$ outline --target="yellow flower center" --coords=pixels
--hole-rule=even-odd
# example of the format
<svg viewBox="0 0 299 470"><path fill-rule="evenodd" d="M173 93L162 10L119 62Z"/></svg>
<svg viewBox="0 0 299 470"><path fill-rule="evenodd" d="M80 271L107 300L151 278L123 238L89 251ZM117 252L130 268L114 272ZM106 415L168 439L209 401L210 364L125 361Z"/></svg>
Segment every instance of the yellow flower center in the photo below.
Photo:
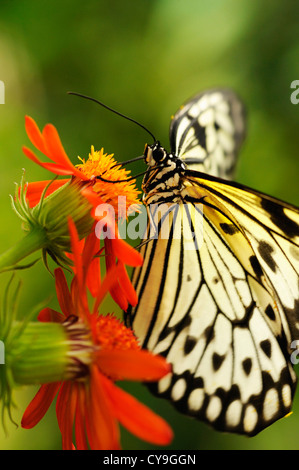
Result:
<svg viewBox="0 0 299 470"><path fill-rule="evenodd" d="M100 151L95 151L92 145L88 160L78 157L82 163L77 165L77 168L89 179L94 181L93 189L98 195L104 203L111 204L115 211L116 216L120 215L123 218L127 218L126 217L130 211L136 211L139 203L138 196L140 193L136 187L136 180L124 181L130 177L130 172L119 166L117 161L113 158L113 154L104 153L103 147ZM100 176L109 182L96 179L97 176ZM124 214L124 200L126 207L126 214ZM114 181L123 181L118 183ZM122 196L121 200L118 196Z"/></svg>
<svg viewBox="0 0 299 470"><path fill-rule="evenodd" d="M132 330L128 328L119 320L111 314L105 316L101 315L98 317L95 330L96 342L100 345L101 349L111 349L126 350L131 349L135 350L140 349L138 342Z"/></svg>

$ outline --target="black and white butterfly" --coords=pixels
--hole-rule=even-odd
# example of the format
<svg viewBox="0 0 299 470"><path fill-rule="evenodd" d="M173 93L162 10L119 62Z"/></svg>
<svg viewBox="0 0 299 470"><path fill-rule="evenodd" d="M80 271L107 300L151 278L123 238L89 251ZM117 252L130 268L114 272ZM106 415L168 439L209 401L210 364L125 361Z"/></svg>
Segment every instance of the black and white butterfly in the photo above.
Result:
<svg viewBox="0 0 299 470"><path fill-rule="evenodd" d="M199 94L182 106L171 121L170 130L171 153L167 152L158 142L146 146L144 156L148 169L143 181L144 201L151 219L155 221L155 236L141 247L144 265L134 271L132 280L139 298L138 305L126 313L126 324L132 327L142 346L165 357L172 365L172 371L152 388L155 393L171 401L179 411L209 423L217 430L254 435L290 411L297 380L290 359L292 342L299 339L299 208L231 181L238 151L245 135L244 110L240 100L229 90L216 89Z"/></svg>

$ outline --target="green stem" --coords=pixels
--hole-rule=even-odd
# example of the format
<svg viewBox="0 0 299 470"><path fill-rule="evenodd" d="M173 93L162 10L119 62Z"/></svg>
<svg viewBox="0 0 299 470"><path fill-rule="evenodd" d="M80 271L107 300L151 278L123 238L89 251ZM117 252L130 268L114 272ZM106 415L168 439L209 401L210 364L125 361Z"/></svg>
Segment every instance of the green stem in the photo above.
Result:
<svg viewBox="0 0 299 470"><path fill-rule="evenodd" d="M0 255L0 272L8 269L12 269L22 260L31 254L45 247L47 243L47 239L45 230L41 227L36 227L31 231L21 240L15 245Z"/></svg>

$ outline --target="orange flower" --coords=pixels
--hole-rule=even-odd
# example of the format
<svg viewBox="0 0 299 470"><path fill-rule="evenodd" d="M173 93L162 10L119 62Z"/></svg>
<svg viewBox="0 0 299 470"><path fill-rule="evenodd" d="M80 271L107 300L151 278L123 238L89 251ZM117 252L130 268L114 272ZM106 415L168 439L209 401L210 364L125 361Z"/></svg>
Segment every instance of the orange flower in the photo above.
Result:
<svg viewBox="0 0 299 470"><path fill-rule="evenodd" d="M92 189L96 193L103 203L108 203L113 206L118 216L118 196L120 195L126 198L126 209L138 207L138 196L139 192L135 185L135 180L128 182L122 180L127 180L130 173L118 164L112 155L105 154L103 150L95 151L92 145L88 160L80 159L81 163L75 166L70 161L63 147L56 129L52 124L47 124L41 132L34 120L30 116L25 116L25 126L28 137L34 146L53 162L42 162L28 147L23 147L23 151L26 156L34 162L46 169L58 175L69 175L80 180ZM48 180L28 184L27 193L27 197L29 202L32 207L38 203L41 193L50 181ZM46 197L70 180L68 179L62 179L52 183L46 193ZM112 181L121 181L118 183L110 183L97 179L97 176L101 176Z"/></svg>
<svg viewBox="0 0 299 470"><path fill-rule="evenodd" d="M66 220L68 216L74 220L81 239L87 236L90 230L94 230L93 221L97 219L95 208L101 205L112 207L112 211L105 219L112 237L104 239L107 270L118 262L119 266L117 283L111 288L111 294L115 300L124 311L128 308L128 303L136 305L137 297L129 279L125 266L139 267L143 261L142 256L128 244L120 238L116 222L116 218L122 215L124 219L130 208L136 211L138 191L133 181L127 182L128 172L119 165L110 155L104 154L103 150L95 152L93 146L88 161L80 159L82 163L76 166L72 164L65 152L56 129L53 125L47 124L41 132L33 119L26 115L25 122L27 134L33 145L51 160L43 163L28 147L22 147L25 155L40 166L59 175L70 175L72 178L50 181L42 181L30 183L20 188L16 203L16 211L24 221L28 220L28 224L23 224L24 228L29 232L36 228L33 221L42 235L40 244L43 249L43 256L46 261L46 252L61 265L68 263L69 240ZM102 175L113 181L121 181L118 183L109 183L96 178ZM66 203L67 196L69 201ZM98 243L98 252L100 247Z"/></svg>
<svg viewBox="0 0 299 470"><path fill-rule="evenodd" d="M172 438L172 431L165 421L116 385L115 381L123 379L127 380L156 381L170 372L170 367L163 358L141 349L132 331L124 326L118 319L111 315L97 315L97 309L108 290L114 282L117 272L122 268L114 265L101 283L97 277L97 285L92 285L95 298L93 309L89 309L85 285L89 270L93 269L94 237L87 239L82 253L74 225L70 222L70 229L76 273L69 289L63 271L59 268L55 270L57 296L61 309L61 313L49 308L42 310L39 315L39 320L45 322L51 321L64 323L75 336L78 342L80 326L88 327L90 334L89 346L86 342L86 335L81 347L82 364L78 375L78 364L76 364L76 376L71 380L42 385L23 415L22 424L23 428L32 428L40 421L57 394L56 413L62 437L63 449L73 449L73 433L77 449L104 449L111 450L120 448L118 422L139 438L160 445L168 445Z"/></svg>

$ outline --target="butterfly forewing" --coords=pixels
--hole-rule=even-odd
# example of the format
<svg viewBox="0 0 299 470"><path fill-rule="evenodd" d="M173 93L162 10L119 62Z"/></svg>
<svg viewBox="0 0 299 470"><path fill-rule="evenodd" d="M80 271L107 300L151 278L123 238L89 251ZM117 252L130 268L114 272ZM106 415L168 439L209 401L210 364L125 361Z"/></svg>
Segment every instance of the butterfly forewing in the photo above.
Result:
<svg viewBox="0 0 299 470"><path fill-rule="evenodd" d="M243 105L239 98L229 89L212 89L195 96L180 108L174 116L170 125L170 139L171 151L185 162L189 168L229 179L233 178L239 149L245 137L245 114Z"/></svg>

